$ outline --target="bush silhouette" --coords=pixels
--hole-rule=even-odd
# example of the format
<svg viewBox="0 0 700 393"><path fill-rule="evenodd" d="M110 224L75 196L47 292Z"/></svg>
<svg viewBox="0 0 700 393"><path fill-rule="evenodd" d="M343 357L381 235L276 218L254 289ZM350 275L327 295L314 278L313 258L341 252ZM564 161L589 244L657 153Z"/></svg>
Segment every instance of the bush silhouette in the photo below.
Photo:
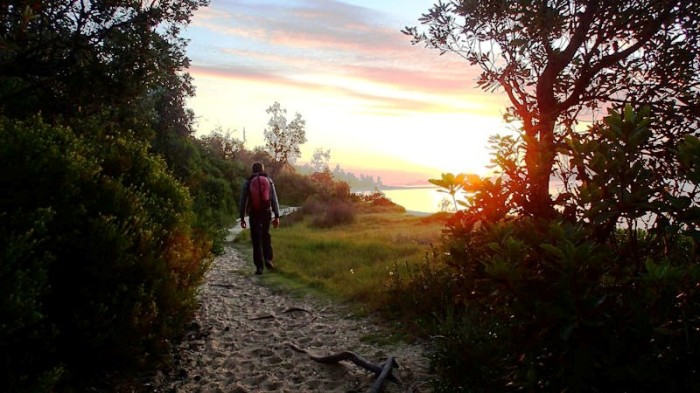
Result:
<svg viewBox="0 0 700 393"><path fill-rule="evenodd" d="M191 203L187 191L166 172L164 162L148 153L147 145L125 135L109 135L87 124L79 136L68 128L46 125L39 118L23 122L0 119L0 164L5 169L0 176L0 223L2 268L0 272L1 309L0 338L1 378L12 391L44 391L65 377L78 381L82 376L79 370L91 370L110 365L143 363L143 353L155 353L182 328L193 312L195 291L206 267L209 244L192 237L189 228Z"/></svg>

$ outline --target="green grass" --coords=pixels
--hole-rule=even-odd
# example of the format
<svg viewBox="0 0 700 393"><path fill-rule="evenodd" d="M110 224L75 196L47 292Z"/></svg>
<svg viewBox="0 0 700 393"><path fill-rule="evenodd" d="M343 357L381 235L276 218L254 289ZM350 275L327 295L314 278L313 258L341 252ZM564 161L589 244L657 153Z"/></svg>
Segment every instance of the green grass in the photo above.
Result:
<svg viewBox="0 0 700 393"><path fill-rule="evenodd" d="M390 303L388 291L397 269L424 262L429 246L439 240L444 224L444 218L419 217L398 213L360 213L353 224L321 229L309 226L309 220L303 220L291 226L271 229L276 268L276 274L265 274L262 281L274 287L300 294L310 292L319 292L335 299L355 305L358 311L370 312L379 310ZM250 259L249 232L245 231L236 241Z"/></svg>

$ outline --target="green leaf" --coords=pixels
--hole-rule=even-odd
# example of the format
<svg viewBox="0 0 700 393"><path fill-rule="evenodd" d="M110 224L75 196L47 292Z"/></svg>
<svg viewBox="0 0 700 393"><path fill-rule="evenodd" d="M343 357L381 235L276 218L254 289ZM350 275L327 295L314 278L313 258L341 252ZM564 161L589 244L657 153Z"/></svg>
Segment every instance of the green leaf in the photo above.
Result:
<svg viewBox="0 0 700 393"><path fill-rule="evenodd" d="M559 248L551 244L542 244L540 247L547 253L555 257L560 260L564 260L566 257L565 253Z"/></svg>

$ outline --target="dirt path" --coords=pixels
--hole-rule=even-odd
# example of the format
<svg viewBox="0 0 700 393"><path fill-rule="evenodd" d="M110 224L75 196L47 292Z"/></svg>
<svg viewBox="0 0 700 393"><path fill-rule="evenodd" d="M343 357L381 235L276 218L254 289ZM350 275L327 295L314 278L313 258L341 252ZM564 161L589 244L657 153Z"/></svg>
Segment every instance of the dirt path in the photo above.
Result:
<svg viewBox="0 0 700 393"><path fill-rule="evenodd" d="M199 294L201 306L194 323L196 328L191 331L179 348L173 375L166 379L163 375L155 391L186 392L368 392L376 376L352 363L343 361L333 365L326 365L313 361L305 354L291 350L289 343L305 349L314 355L324 356L344 351L353 351L376 365L382 363L390 356L394 356L401 367L393 372L404 384L400 386L387 381L385 392L429 392L427 361L423 356L424 349L418 345L400 345L381 347L364 343L361 339L369 335L380 336L385 334L368 319L351 318L341 306L316 299L299 299L283 294L274 293L260 283L260 276L253 275L253 265L232 248L227 247L224 255L216 257Z"/></svg>

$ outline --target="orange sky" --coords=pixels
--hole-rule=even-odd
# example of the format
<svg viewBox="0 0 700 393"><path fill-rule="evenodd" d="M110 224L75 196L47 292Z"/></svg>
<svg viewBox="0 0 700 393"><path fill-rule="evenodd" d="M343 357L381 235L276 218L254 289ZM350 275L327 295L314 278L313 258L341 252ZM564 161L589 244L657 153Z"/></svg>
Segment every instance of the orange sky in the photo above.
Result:
<svg viewBox="0 0 700 393"><path fill-rule="evenodd" d="M315 148L331 149L331 168L338 164L346 171L382 177L384 184L402 184L419 182L444 172L475 172L485 174L489 158L486 143L489 135L508 131L500 116L507 103L502 95L483 92L474 87L479 71L457 56L448 54L441 56L435 51L410 44L410 38L399 31L405 26L417 24L417 19L430 8L432 1L403 0L355 1L308 0L302 1L232 1L212 0L211 5L198 11L185 36L190 39L188 54L192 61L190 69L198 94L188 102L197 117L197 135L206 134L219 127L242 139L244 128L247 148L264 145L263 132L270 116L264 111L276 101L286 108L289 122L298 111L306 122L307 143L302 146L301 162L309 161Z"/></svg>

